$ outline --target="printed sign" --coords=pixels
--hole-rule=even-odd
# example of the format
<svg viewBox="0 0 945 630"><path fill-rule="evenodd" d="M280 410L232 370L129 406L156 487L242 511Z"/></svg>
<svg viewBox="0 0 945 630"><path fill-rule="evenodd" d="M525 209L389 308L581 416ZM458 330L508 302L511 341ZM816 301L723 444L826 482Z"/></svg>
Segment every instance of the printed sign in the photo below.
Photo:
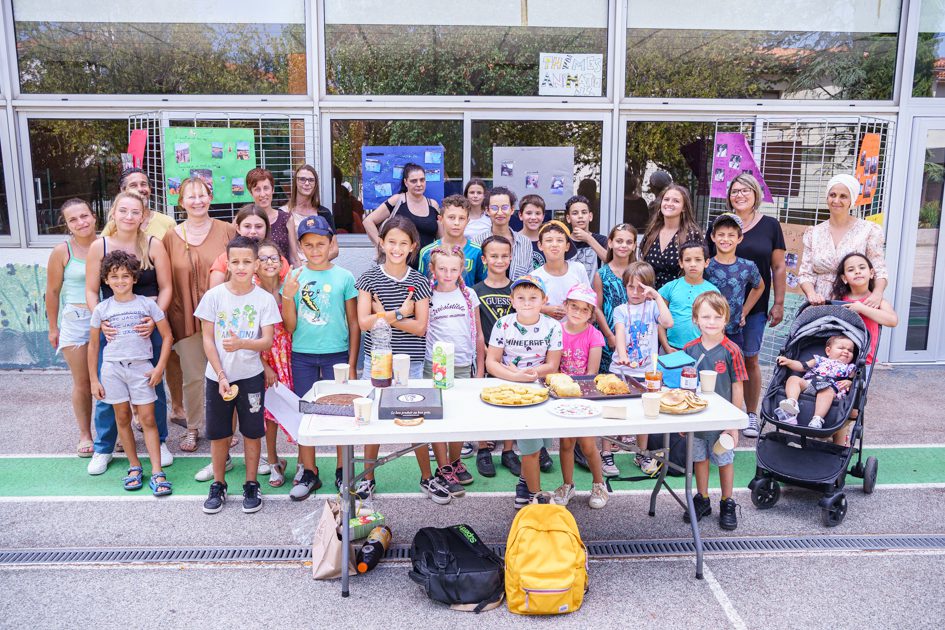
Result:
<svg viewBox="0 0 945 630"><path fill-rule="evenodd" d="M753 175L761 186L763 194L763 201L769 202L773 201L771 193L763 178L761 170L758 168L744 134L737 133L720 133L716 134L712 160L710 197L726 199L730 182L737 176L745 173Z"/></svg>
<svg viewBox="0 0 945 630"><path fill-rule="evenodd" d="M246 188L245 174L256 166L254 135L253 129L165 127L164 132L164 166L168 205L177 205L180 183L190 177L199 177L209 185L213 194L213 203L247 203L253 200Z"/></svg>
<svg viewBox="0 0 945 630"><path fill-rule="evenodd" d="M539 95L560 96L601 96L603 83L603 54L582 54L540 53L539 62Z"/></svg>

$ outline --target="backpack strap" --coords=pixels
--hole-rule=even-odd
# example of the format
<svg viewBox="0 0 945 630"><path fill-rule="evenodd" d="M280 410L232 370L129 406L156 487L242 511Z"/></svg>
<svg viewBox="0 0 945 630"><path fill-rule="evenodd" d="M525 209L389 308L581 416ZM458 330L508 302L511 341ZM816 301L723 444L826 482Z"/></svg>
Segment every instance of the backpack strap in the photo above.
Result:
<svg viewBox="0 0 945 630"><path fill-rule="evenodd" d="M475 533L473 529L465 524L450 526L448 529L469 548L477 555L482 558L496 560L501 564L501 559L477 537L478 544L472 543L460 530L460 528L465 528L471 532Z"/></svg>
<svg viewBox="0 0 945 630"><path fill-rule="evenodd" d="M433 551L433 560L439 570L443 571L448 567L450 558L449 545L443 532L437 528L425 528L424 531L432 543Z"/></svg>

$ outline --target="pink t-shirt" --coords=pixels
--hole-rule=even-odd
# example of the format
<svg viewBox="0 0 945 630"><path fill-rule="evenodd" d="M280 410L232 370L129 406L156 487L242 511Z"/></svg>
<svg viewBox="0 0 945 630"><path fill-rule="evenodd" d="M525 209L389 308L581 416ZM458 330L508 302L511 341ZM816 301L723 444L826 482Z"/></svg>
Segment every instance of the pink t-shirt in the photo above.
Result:
<svg viewBox="0 0 945 630"><path fill-rule="evenodd" d="M591 349L597 347L603 347L605 343L602 333L594 327L589 325L583 332L576 334L570 334L562 324L563 340L563 349L560 364L560 371L565 374L572 375L586 375L588 360Z"/></svg>
<svg viewBox="0 0 945 630"><path fill-rule="evenodd" d="M867 365L872 365L875 357L875 353L879 338L879 324L870 318L861 314L861 318L870 334L870 346L867 353L866 362ZM846 295L842 300L849 302L854 302ZM866 298L854 301L863 302Z"/></svg>

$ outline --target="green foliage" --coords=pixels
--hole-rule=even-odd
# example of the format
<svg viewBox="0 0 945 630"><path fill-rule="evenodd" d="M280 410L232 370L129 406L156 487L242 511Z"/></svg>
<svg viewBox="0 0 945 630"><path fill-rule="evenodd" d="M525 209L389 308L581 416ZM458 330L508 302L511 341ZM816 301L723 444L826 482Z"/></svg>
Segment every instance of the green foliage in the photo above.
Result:
<svg viewBox="0 0 945 630"><path fill-rule="evenodd" d="M941 224L941 201L930 201L923 204L920 209L919 218L919 228L939 228Z"/></svg>
<svg viewBox="0 0 945 630"><path fill-rule="evenodd" d="M932 97L935 83L935 76L934 63L940 55L936 52L945 42L945 37L941 33L919 32L918 36L913 85L913 97Z"/></svg>

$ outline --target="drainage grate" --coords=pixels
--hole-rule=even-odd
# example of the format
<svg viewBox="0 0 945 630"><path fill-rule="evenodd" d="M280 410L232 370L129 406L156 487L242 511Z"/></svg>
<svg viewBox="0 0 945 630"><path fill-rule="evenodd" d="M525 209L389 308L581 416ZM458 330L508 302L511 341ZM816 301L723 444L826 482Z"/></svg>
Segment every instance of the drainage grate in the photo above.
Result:
<svg viewBox="0 0 945 630"><path fill-rule="evenodd" d="M61 565L201 563L298 563L312 560L310 547L286 546L262 546L258 547L136 548L87 549L12 549L0 550L0 565ZM808 551L832 551L945 550L945 535L922 536L850 536L720 538L704 540L705 553L774 553ZM690 555L695 553L694 542L686 540L642 540L638 541L600 541L587 544L589 555L595 559L611 559ZM384 561L403 562L409 560L409 545L393 545L385 556ZM489 545L500 557L504 555L505 544Z"/></svg>

